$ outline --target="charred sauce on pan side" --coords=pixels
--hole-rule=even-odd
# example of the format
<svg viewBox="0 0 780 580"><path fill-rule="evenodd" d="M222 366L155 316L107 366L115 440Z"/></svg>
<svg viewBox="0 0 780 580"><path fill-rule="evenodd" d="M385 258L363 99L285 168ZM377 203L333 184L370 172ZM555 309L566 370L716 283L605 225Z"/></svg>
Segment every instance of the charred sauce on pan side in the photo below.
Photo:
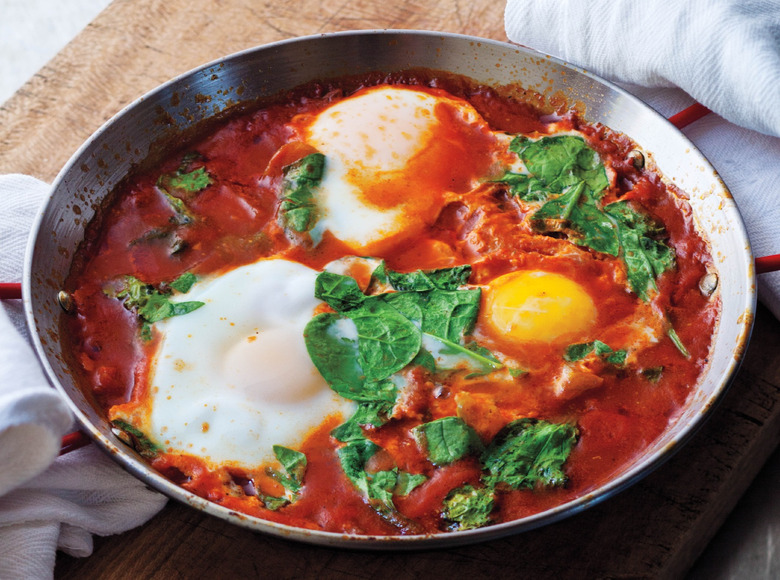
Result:
<svg viewBox="0 0 780 580"><path fill-rule="evenodd" d="M285 123L300 113L313 113L361 87L384 83L439 87L470 102L493 129L514 133L544 132L549 119L530 105L461 78L422 71L307 84L273 103L232 116L150 170L130 177L115 193L99 219L91 224L66 286L75 301L75 315L64 318L64 326L85 390L105 413L112 406L144 398L150 359L158 340L140 341L137 318L103 292L106 282L129 274L150 284L171 280L185 272L218 273L276 254L318 269L349 251L335 239L327 239L314 249L294 246L276 219L282 166L302 156L299 150L272 159L291 137ZM653 385L636 373L606 373L604 387L568 399L548 395L541 379L531 379L523 400L514 402L530 416L576 421L580 436L566 464L567 486L555 489L511 491L498 495L495 522L509 521L549 509L583 495L610 480L658 438L683 407L705 366L719 309L718 300L704 296L697 285L712 263L706 244L696 232L685 198L649 169L636 167L628 153L636 147L628 138L569 114L560 121L587 136L588 145L610 162L617 175L617 188L608 195L638 203L649 215L663 223L676 254L677 268L659 278L656 306L666 312L691 356L686 360L668 339L642 352L640 362L649 367L664 367L663 378ZM339 422L330 419L311 432L300 449L309 459L305 482L299 501L275 512L267 509L251 495L236 491L251 478L254 488L278 496L278 483L269 477L236 469L215 473L195 456L162 453L150 465L175 483L226 508L298 527L356 534L438 533L447 529L441 517L441 502L454 487L479 483L481 467L472 456L435 469L412 443L394 446L404 425L390 423L371 436L393 455L386 459L407 470L428 475L428 480L406 496L396 498L396 510L413 525L406 530L378 516L343 473L329 433ZM595 296L605 291L605 280L616 275L614 261L593 259L584 264L553 254L563 241L554 237L512 237L512 201L506 190L498 187L478 199L465 193L462 202L445 207L434 226L417 239L408 240L381 256L393 270L404 271L476 262L472 279L476 284L512 269L543 268L568 274ZM154 189L159 175L176 171L184 152L198 152L192 168L207 164L213 183L188 206L200 218L187 228L171 229L171 209ZM454 397L435 397L422 383L407 404L436 408L438 416L455 415ZM475 234L469 229L478 216L493 223L493 230ZM525 356L550 357L549 346L526 346ZM612 298L615 313L637 297L628 294ZM504 232L506 240L497 242L494 234ZM598 323L607 327L609 315Z"/></svg>

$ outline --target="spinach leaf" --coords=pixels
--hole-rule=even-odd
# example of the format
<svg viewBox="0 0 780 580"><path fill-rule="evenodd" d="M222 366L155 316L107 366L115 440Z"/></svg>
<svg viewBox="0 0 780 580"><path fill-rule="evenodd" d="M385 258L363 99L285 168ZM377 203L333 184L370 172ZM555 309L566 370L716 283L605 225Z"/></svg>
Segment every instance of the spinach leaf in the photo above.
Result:
<svg viewBox="0 0 780 580"><path fill-rule="evenodd" d="M490 350L482 346L475 342L470 342L465 347L472 359L478 362L477 366L482 367L473 369L471 373L465 377L467 379L485 375L505 367ZM510 376L516 377L526 373L523 369L509 368Z"/></svg>
<svg viewBox="0 0 780 580"><path fill-rule="evenodd" d="M272 511L276 511L287 505L292 502L285 497L278 497L270 496L262 494L258 494L258 498L263 502L265 508Z"/></svg>
<svg viewBox="0 0 780 580"><path fill-rule="evenodd" d="M324 313L317 316L308 323L304 331L304 340L313 363L333 391L346 398L358 402L359 407L350 419L332 432L333 437L344 442L363 437L361 426L367 424L378 426L385 422L397 399L397 388L394 382L386 378L378 380L369 376L363 371L360 338L357 325L351 320L336 313ZM396 361L390 370L406 363ZM369 347L367 357L375 352ZM418 335L418 329L409 324ZM416 350L411 356L417 356Z"/></svg>
<svg viewBox="0 0 780 580"><path fill-rule="evenodd" d="M361 426L366 425L378 427L387 422L397 398L397 388L392 381L366 383L360 391L354 390L340 390L334 387L334 391L348 399L357 401L359 405L355 412L345 423L331 431L331 436L342 442L346 442L357 439L365 438Z"/></svg>
<svg viewBox="0 0 780 580"><path fill-rule="evenodd" d="M462 265L454 267L424 271L420 270L409 273L401 273L390 270L383 267L383 271L392 287L399 291L414 291L418 292L436 289L447 290L456 290L462 285L466 284L471 274L471 265Z"/></svg>
<svg viewBox="0 0 780 580"><path fill-rule="evenodd" d="M343 470L348 479L362 492L368 496L369 494L369 477L364 468L367 461L381 448L370 440L364 438L347 442L345 446L338 449L337 453Z"/></svg>
<svg viewBox="0 0 780 580"><path fill-rule="evenodd" d="M187 171L193 159L198 158L197 154L189 154L184 156L179 168L175 172L161 175L156 182L157 188L163 195L166 201L175 212L170 221L176 225L186 225L192 223L195 219L184 201L179 197L172 195L171 190L181 195L189 196L206 188L211 184L212 180L205 167L201 167L191 171Z"/></svg>
<svg viewBox="0 0 780 580"><path fill-rule="evenodd" d="M577 205L585 189L585 181L580 181L572 186L556 198L544 204L533 216L533 220L569 220L573 210Z"/></svg>
<svg viewBox="0 0 780 580"><path fill-rule="evenodd" d="M104 293L108 296L122 300L125 307L129 310L136 310L145 304L151 294L155 293L156 289L152 286L146 284L133 276L128 275L123 277L120 281L110 284L103 289Z"/></svg>
<svg viewBox="0 0 780 580"><path fill-rule="evenodd" d="M438 278L434 277L436 286L427 290L412 290L393 292L380 295L378 298L391 306L425 332L458 343L473 330L479 310L481 295L481 289L448 290L454 283L462 278L456 272L451 280L453 284L440 283ZM420 283L417 288L423 288Z"/></svg>
<svg viewBox="0 0 780 580"><path fill-rule="evenodd" d="M399 470L398 477L394 490L394 495L406 496L428 479L424 474L413 474Z"/></svg>
<svg viewBox="0 0 780 580"><path fill-rule="evenodd" d="M683 357L690 358L690 353L680 339L673 327L670 325L666 332L667 334Z"/></svg>
<svg viewBox="0 0 780 580"><path fill-rule="evenodd" d="M391 510L396 509L392 499L394 495L405 496L422 483L427 480L426 476L419 474L412 474L394 469L374 473L369 476L369 489L368 498L378 500L385 507Z"/></svg>
<svg viewBox="0 0 780 580"><path fill-rule="evenodd" d="M357 417L357 412L351 418L331 431L330 435L338 441L346 443L366 438L362 430L360 421ZM363 407L362 404L359 409Z"/></svg>
<svg viewBox="0 0 780 580"><path fill-rule="evenodd" d="M385 273L388 283L396 290L402 292L421 292L431 290L436 287L433 282L426 273L420 270L415 272L405 273L397 272L387 269L385 265Z"/></svg>
<svg viewBox="0 0 780 580"><path fill-rule="evenodd" d="M608 186L608 180L602 163L597 153L590 148L581 137L568 135L544 137L535 141L523 136L515 137L508 148L517 154L529 171L531 176L525 184L516 184L520 186L525 185L527 194L543 190L552 193L561 193L568 188L582 181L594 192L598 193ZM522 197L522 191L517 192Z"/></svg>
<svg viewBox="0 0 780 580"><path fill-rule="evenodd" d="M487 487L476 488L470 485L465 485L451 491L446 497L443 503L444 507L442 514L446 519L456 523L459 530L475 529L490 524L490 515L494 506L494 493L492 489Z"/></svg>
<svg viewBox="0 0 780 580"><path fill-rule="evenodd" d="M517 196L528 202L537 202L544 201L548 198L550 194L545 188L545 183L541 180L528 174L515 173L507 171L503 176L495 181L507 184L512 195Z"/></svg>
<svg viewBox="0 0 780 580"><path fill-rule="evenodd" d="M662 366L656 366L658 367L653 367L642 369L641 373L643 377L652 383L657 383L660 379L663 373L664 367Z"/></svg>
<svg viewBox="0 0 780 580"><path fill-rule="evenodd" d="M153 286L144 283L133 276L128 275L117 281L112 282L103 290L107 296L119 299L127 310L134 311L144 324L142 328L142 338L151 338L151 329L146 326L167 318L186 314L199 308L205 304L199 301L171 302L169 293L161 291ZM195 281L193 274L185 274L179 278L167 285L174 290L178 287L189 291Z"/></svg>
<svg viewBox="0 0 780 580"><path fill-rule="evenodd" d="M280 206L280 215L283 225L299 233L307 232L313 228L318 218L317 206L314 197L314 189L319 185L324 171L325 157L322 153L313 153L283 168L282 200Z"/></svg>
<svg viewBox="0 0 780 580"><path fill-rule="evenodd" d="M587 343L579 343L568 346L564 354L564 359L570 362L578 361L583 359L594 350L594 342Z"/></svg>
<svg viewBox="0 0 780 580"><path fill-rule="evenodd" d="M164 319L189 313L201 307L205 304L199 301L177 302L171 302L169 296L155 292L148 295L145 301L138 309L139 316L145 321L149 323L154 323Z"/></svg>
<svg viewBox="0 0 780 580"><path fill-rule="evenodd" d="M184 172L181 167L174 173L161 176L158 181L158 185L166 189L176 189L183 190L189 193L194 193L203 190L213 182L205 167L201 167L189 172Z"/></svg>
<svg viewBox="0 0 780 580"><path fill-rule="evenodd" d="M427 292L392 292L384 294L378 295L376 299L380 300L393 308L410 321L414 323L418 328L422 328L425 308L427 308L427 304L429 295Z"/></svg>
<svg viewBox="0 0 780 580"><path fill-rule="evenodd" d="M360 404L354 414L345 422L331 431L331 436L340 441L345 443L365 438L361 425L371 425L377 427L383 425L387 420L388 413L392 410L393 402L364 402Z"/></svg>
<svg viewBox="0 0 780 580"><path fill-rule="evenodd" d="M463 370L471 373L465 378L471 378L484 375L505 367L502 363L496 359L490 351L473 343L465 347L442 338L423 332L423 349L430 354L434 365L433 371L450 370Z"/></svg>
<svg viewBox="0 0 780 580"><path fill-rule="evenodd" d="M295 450L279 445L274 445L273 448L274 453L292 483L287 487L293 491L298 491L302 485L307 465L307 460L305 454Z"/></svg>
<svg viewBox="0 0 780 580"><path fill-rule="evenodd" d="M283 486L291 495L287 499L289 503L294 498L296 493L301 489L301 483L292 477L283 470L281 471L268 467L265 471L267 475L275 480Z"/></svg>
<svg viewBox="0 0 780 580"><path fill-rule="evenodd" d="M555 424L531 418L523 418L509 423L496 435L490 445L482 451L480 458L484 470L481 478L482 488L466 485L451 490L443 502L442 517L456 524L460 530L480 527L490 523L490 514L494 508L496 490L506 486L512 489L527 488L532 489L539 486L562 486L568 481L562 469L578 436L577 428L569 424ZM449 437L453 440L460 440L460 451L448 453L450 456L465 455L463 450L467 436L461 426L458 434Z"/></svg>
<svg viewBox="0 0 780 580"><path fill-rule="evenodd" d="M277 497L260 494L258 496L263 502L266 508L275 511L297 500L302 486L307 464L306 455L300 452L280 445L274 445L273 450L275 456L282 466L282 471L268 467L265 471L267 475L275 480L285 488L285 497Z"/></svg>
<svg viewBox="0 0 780 580"><path fill-rule="evenodd" d="M337 393L347 399L362 403L382 403L392 405L395 401L397 397L397 388L395 384L392 380L383 380L381 381L365 381L358 386L354 386L341 383L334 383L332 389Z"/></svg>
<svg viewBox="0 0 780 580"><path fill-rule="evenodd" d="M414 361L432 371L437 367L433 356L422 348L423 333L437 338L437 348L457 352L459 359L467 361L467 370L482 373L502 367L499 362L459 346L472 330L478 314L481 293L480 289L448 290L442 288L457 287L470 276L470 267L461 267L416 273L403 281L419 290L402 290L367 296L362 292L352 277L326 272L319 275L315 283L315 296L324 300L339 313L322 313L310 321L304 332L304 339L312 362L334 391L347 398L361 402L380 402L375 396L373 383L381 383ZM396 275L382 264L374 271L389 279ZM396 389L386 389L395 396Z"/></svg>
<svg viewBox="0 0 780 580"><path fill-rule="evenodd" d="M140 337L144 342L149 341L153 338L151 325L148 323L142 322L140 333Z"/></svg>
<svg viewBox="0 0 780 580"><path fill-rule="evenodd" d="M573 243L591 248L597 251L617 256L620 248L615 226L606 214L599 208L597 199L585 185L585 181L580 181L561 195L547 202L533 214L534 227L541 232L558 231L566 226L571 229L570 238Z"/></svg>
<svg viewBox="0 0 780 580"><path fill-rule="evenodd" d="M430 461L435 465L446 465L454 462L471 453L478 453L482 451L482 445L475 431L462 420L456 417L445 417L431 422L422 424L414 428L413 433L419 445L427 454Z"/></svg>
<svg viewBox="0 0 780 580"><path fill-rule="evenodd" d="M582 138L574 136L554 136L531 141L523 137L516 137L509 148L520 156L533 177L534 198L548 201L531 216L536 229L543 232L558 231L567 227L572 230L570 237L573 242L612 255L618 255L619 247L614 224L601 210L598 204L602 192L609 184L604 167L597 153L588 147ZM547 192L546 196L539 195L541 191Z"/></svg>
<svg viewBox="0 0 780 580"><path fill-rule="evenodd" d="M186 293L190 290L197 280L197 277L193 274L188 272L183 274L176 279L170 283L170 287L180 293Z"/></svg>
<svg viewBox="0 0 780 580"><path fill-rule="evenodd" d="M622 247L621 256L626 266L628 281L633 291L644 301L648 301L650 289L658 291L655 280L664 272L675 267L675 255L672 249L657 238L665 234L664 229L645 215L633 210L627 202L621 201L607 205L604 210L617 224L618 238Z"/></svg>
<svg viewBox="0 0 780 580"><path fill-rule="evenodd" d="M572 241L579 245L592 248L593 250L616 256L620 253L620 244L614 225L607 215L600 208L596 200L586 192L581 202L574 208L570 217L570 222L575 233L572 237Z"/></svg>
<svg viewBox="0 0 780 580"><path fill-rule="evenodd" d="M459 343L472 331L478 315L481 296L481 289L475 289L450 291L442 290L434 290L429 292L423 314L422 330L428 333L455 343Z"/></svg>
<svg viewBox="0 0 780 580"><path fill-rule="evenodd" d="M315 281L315 297L325 302L337 311L340 312L356 308L362 304L365 300L366 296L359 287L357 282L353 277L332 273L327 271L319 273Z"/></svg>
<svg viewBox="0 0 780 580"><path fill-rule="evenodd" d="M573 362L581 360L593 352L609 363L618 366L623 366L627 357L627 350L621 350L615 351L606 344L598 340L592 341L593 342L573 344L566 348L564 355L564 359L569 362Z"/></svg>
<svg viewBox="0 0 780 580"><path fill-rule="evenodd" d="M362 425L379 426L386 422L397 400L399 372L410 364L426 367L430 372L436 372L437 360L430 350L455 363L454 369L483 374L504 366L485 350L479 351L461 346L463 339L473 328L478 313L480 290L456 290L470 276L470 267L466 266L415 273L398 277L382 263L371 274L387 280L393 279L399 287L416 288L374 295L365 295L352 277L326 272L319 275L315 284L315 296L325 301L338 312L320 314L309 322L304 331L304 340L312 362L335 393L360 404L353 416L330 433L338 440L347 443L363 439ZM422 348L424 336L431 348Z"/></svg>
<svg viewBox="0 0 780 580"><path fill-rule="evenodd" d="M195 218L189 210L183 200L170 194L170 193L163 189L158 190L163 194L164 198L174 212L174 215L168 220L175 225L187 225L195 221Z"/></svg>
<svg viewBox="0 0 780 580"><path fill-rule="evenodd" d="M370 504L378 513L392 522L397 518L389 513L394 511L393 495L406 495L427 479L424 475L408 473L395 469L369 473L365 471L365 464L382 448L367 439L363 438L349 441L345 446L337 450L343 471L348 478L367 498Z"/></svg>
<svg viewBox="0 0 780 580"><path fill-rule="evenodd" d="M395 309L378 300L366 300L362 307L348 312L348 316L356 324L358 335L358 359L367 381L382 381L403 368L415 358L421 346L421 333L414 323L402 315Z"/></svg>
<svg viewBox="0 0 780 580"><path fill-rule="evenodd" d="M339 314L333 313L323 313L314 317L306 326L304 330L304 341L312 362L328 384L337 392L360 392L364 386L365 376L358 359L358 341L357 332L352 322Z"/></svg>
<svg viewBox="0 0 780 580"><path fill-rule="evenodd" d="M437 364L435 359L432 354L424 345L427 335L423 334L423 345L417 355L410 364L412 366L421 367L427 370L429 373L434 374L437 369Z"/></svg>
<svg viewBox="0 0 780 580"><path fill-rule="evenodd" d="M213 182L205 167L201 167L190 171L191 163L201 157L198 153L193 152L184 155L179 167L175 172L161 175L158 179L157 186L164 190L170 191L171 189L178 190L189 194L198 192L209 186Z"/></svg>
<svg viewBox="0 0 780 580"><path fill-rule="evenodd" d="M385 261L381 260L379 265L373 270L371 277L371 286L376 284L384 286L389 284L388 275L388 270Z"/></svg>
<svg viewBox="0 0 780 580"><path fill-rule="evenodd" d="M512 421L500 431L482 455L481 459L488 474L484 479L485 484L491 487L501 484L517 489L521 487L532 488L538 486L563 486L566 482L567 478L562 468L578 436L578 432L575 426L568 424L555 424L531 418L525 418Z"/></svg>
<svg viewBox="0 0 780 580"><path fill-rule="evenodd" d="M657 289L655 280L664 272L675 266L674 251L662 241L665 234L664 229L645 215L631 208L628 202L620 201L602 207L600 201L609 184L604 167L597 153L588 147L582 138L574 136L544 137L536 141L518 135L509 146L517 154L530 172L527 176L509 173L503 178L513 193L528 201L542 201L546 202L530 216L534 228L543 233L565 232L571 242L604 253L620 257L626 266L627 278L632 291L644 301L650 300L650 292Z"/></svg>
<svg viewBox="0 0 780 580"><path fill-rule="evenodd" d="M125 436L120 438L131 446L137 452L142 456L148 458L153 458L165 449L153 441L141 431L126 421L120 419L116 419L111 422L114 427L120 431Z"/></svg>
<svg viewBox="0 0 780 580"><path fill-rule="evenodd" d="M394 509L394 505L392 499L394 490L396 486L398 478L397 472L390 470L373 473L368 478L368 498L378 500L385 508Z"/></svg>
<svg viewBox="0 0 780 580"><path fill-rule="evenodd" d="M382 294L376 298L391 306L423 331L451 342L460 343L472 331L478 315L482 289L444 290L436 289L418 292L413 291Z"/></svg>

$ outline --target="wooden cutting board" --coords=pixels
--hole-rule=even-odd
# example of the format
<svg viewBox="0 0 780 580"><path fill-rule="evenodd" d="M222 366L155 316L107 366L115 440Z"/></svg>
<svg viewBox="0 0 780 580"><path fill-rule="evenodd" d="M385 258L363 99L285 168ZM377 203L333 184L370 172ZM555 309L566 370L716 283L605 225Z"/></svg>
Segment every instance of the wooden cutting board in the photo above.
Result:
<svg viewBox="0 0 780 580"><path fill-rule="evenodd" d="M604 503L560 523L520 535L468 547L410 552L360 552L314 547L255 534L172 502L148 524L118 536L96 538L94 555L82 560L59 555L55 572L57 578L250 578L415 578L420 577L469 578L518 576L542 578L680 577L692 564L780 440L780 324L764 309L759 309L752 341L743 366L730 391L709 422L677 455L642 482ZM354 29L406 28L448 31L506 40L503 30L503 3L492 0L409 1L367 0L264 2L245 0L117 0L0 109L0 173L22 172L50 181L84 140L118 110L155 86L198 65L242 49L295 36Z"/></svg>

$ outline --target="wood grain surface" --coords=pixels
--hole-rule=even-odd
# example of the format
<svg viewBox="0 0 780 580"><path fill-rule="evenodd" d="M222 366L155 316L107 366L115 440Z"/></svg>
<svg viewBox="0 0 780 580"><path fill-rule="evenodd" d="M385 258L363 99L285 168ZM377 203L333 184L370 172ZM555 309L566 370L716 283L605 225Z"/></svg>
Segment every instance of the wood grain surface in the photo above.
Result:
<svg viewBox="0 0 780 580"><path fill-rule="evenodd" d="M59 578L429 578L529 577L534 578L676 578L685 574L780 440L780 324L764 309L759 309L753 337L744 364L727 396L701 431L665 465L630 489L561 523L504 539L466 547L409 552L361 552L314 547L252 533L172 502L148 524L121 535L95 539L94 555L80 560L59 554L55 574ZM50 181L85 139L112 115L139 96L172 77L211 60L248 47L307 34L354 29L397 28L441 30L506 40L503 30L503 2L492 0L409 1L365 0L271 2L243 0L117 0L0 109L0 173L26 173Z"/></svg>

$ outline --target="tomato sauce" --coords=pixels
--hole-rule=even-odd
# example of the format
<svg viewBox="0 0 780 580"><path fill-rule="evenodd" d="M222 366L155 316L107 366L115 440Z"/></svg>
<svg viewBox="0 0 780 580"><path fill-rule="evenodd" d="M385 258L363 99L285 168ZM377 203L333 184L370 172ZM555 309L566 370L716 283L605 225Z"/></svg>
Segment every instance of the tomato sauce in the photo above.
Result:
<svg viewBox="0 0 780 580"><path fill-rule="evenodd" d="M259 471L230 468L215 470L195 455L162 452L149 461L152 467L187 490L232 510L298 527L352 534L434 533L453 529L441 516L441 504L453 488L480 484L481 466L472 456L435 468L409 434L409 427L440 417L461 416L487 444L503 425L517 416L575 422L580 435L564 468L569 480L564 488L508 491L497 495L492 521L509 521L548 509L595 489L623 471L637 455L658 438L680 412L706 365L720 304L698 290L699 281L713 265L705 241L696 233L685 198L648 168L637 168L627 155L636 147L628 138L569 114L555 120L558 130L578 131L615 173L603 203L628 199L663 224L676 255L676 267L657 278L658 292L642 312L663 312L691 356L684 358L667 338L638 350L631 369L664 369L657 381L640 373L592 362L582 373L597 376L597 386L584 382L581 390L562 397L550 388L556 376L561 347L542 343L519 344L496 335L479 321L473 333L489 349L492 345L521 363L526 374L514 385L495 385L487 379L436 384L424 373L410 372L410 386L400 402L406 412L380 428L365 427L366 437L384 449L367 469L393 468L426 476L426 482L404 496L394 497L396 513L381 515L344 475L331 432L341 421L331 417L311 432L300 449L309 463L298 500L276 511L266 508L258 495L280 495L279 482ZM148 284L167 283L186 272L215 275L269 256L280 256L317 269L351 251L327 232L317 246L296 243L280 223L277 212L284 167L311 151L296 141L288 123L297 115L313 115L364 85L384 83L431 87L467 100L496 132L546 134L552 121L528 105L462 79L414 72L309 85L252 111L240 113L162 161L152 170L127 179L90 227L66 285L77 308L63 323L86 390L106 414L114 406L144 399L149 369L159 338L140 340L138 318L103 290L112 280L129 274ZM616 281L626 282L622 262L573 245L559 235L538 235L528 228L525 209L513 199L506 187L492 182L473 189L441 167L436 181L453 180L456 193L426 230L377 254L392 269L400 272L472 264L471 284L485 284L510 271L539 269L564 275L586 289L598 306L597 334L604 343L618 342L633 331L627 321L639 307L635 294L614 292ZM179 169L187 152L197 153L187 163L187 172L207 166L212 182L203 192L183 200L198 220L181 228L175 208L159 193L158 179Z"/></svg>

